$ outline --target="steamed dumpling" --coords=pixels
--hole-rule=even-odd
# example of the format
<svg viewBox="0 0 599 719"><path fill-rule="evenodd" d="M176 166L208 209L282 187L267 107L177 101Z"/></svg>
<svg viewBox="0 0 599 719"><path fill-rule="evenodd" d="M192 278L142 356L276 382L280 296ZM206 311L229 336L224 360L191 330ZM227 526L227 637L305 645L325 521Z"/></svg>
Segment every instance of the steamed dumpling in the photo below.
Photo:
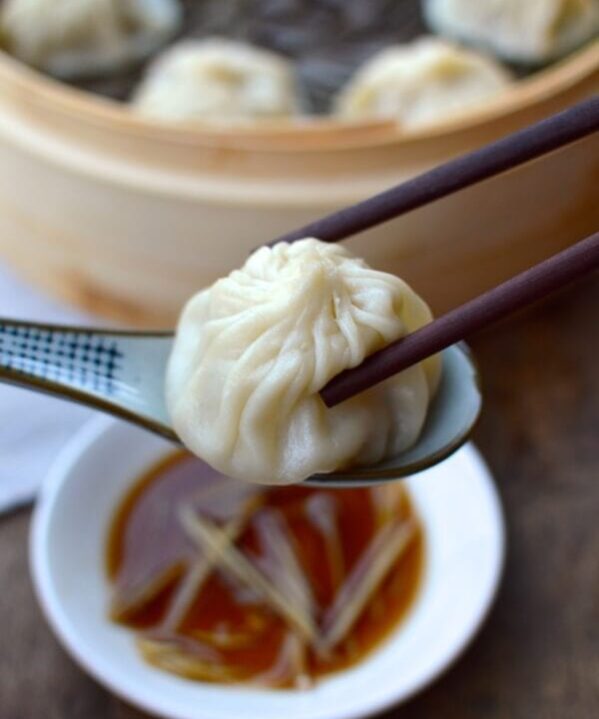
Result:
<svg viewBox="0 0 599 719"><path fill-rule="evenodd" d="M434 124L483 102L503 91L510 82L510 76L506 70L492 59L443 40L426 37L407 45L389 47L376 55L361 68L340 93L337 103L337 115L347 119L384 118L395 119L402 127L413 129Z"/></svg>
<svg viewBox="0 0 599 719"><path fill-rule="evenodd" d="M567 53L597 33L599 26L599 0L426 0L425 11L429 24L440 33L489 48L501 56L514 61L537 63Z"/></svg>
<svg viewBox="0 0 599 719"><path fill-rule="evenodd" d="M3 0L0 6L0 39L9 52L23 61L58 77L69 78L99 72L109 72L133 61L146 57L167 40L179 27L182 15L178 0Z"/></svg>
<svg viewBox="0 0 599 719"><path fill-rule="evenodd" d="M432 358L330 410L317 394L337 373L361 363L365 357L431 321L431 314L425 303L398 277L371 269L363 260L353 257L346 248L307 238L292 244L283 243L256 251L241 268L190 299L182 314L167 372L167 403L175 431L190 450L227 476L260 483L285 484L300 481L317 472L329 472L347 465L375 462L409 448L419 437L439 375L439 358Z"/></svg>
<svg viewBox="0 0 599 719"><path fill-rule="evenodd" d="M166 51L155 60L134 96L133 105L136 111L153 118L175 121L228 121L290 117L298 111L297 93L292 66L286 59L274 53L237 42L213 38L206 40L189 40L181 42Z"/></svg>

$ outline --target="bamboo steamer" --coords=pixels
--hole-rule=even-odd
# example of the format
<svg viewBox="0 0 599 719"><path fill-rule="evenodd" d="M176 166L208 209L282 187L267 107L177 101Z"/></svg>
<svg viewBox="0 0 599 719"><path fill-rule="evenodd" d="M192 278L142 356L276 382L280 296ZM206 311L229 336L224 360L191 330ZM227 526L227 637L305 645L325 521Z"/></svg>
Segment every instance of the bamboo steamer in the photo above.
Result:
<svg viewBox="0 0 599 719"><path fill-rule="evenodd" d="M318 119L290 127L276 124L244 129L196 129L157 125L135 117L115 103L62 86L0 53L0 253L34 283L88 311L140 326L171 326L187 296L239 265L255 246L337 208L352 203L456 156L505 135L596 92L599 85L599 43L593 43L565 61L516 84L513 89L480 110L429 131L402 135L392 123L346 124ZM436 312L442 312L598 228L599 137L592 138L349 240L347 244L376 267L400 274L426 297Z"/></svg>

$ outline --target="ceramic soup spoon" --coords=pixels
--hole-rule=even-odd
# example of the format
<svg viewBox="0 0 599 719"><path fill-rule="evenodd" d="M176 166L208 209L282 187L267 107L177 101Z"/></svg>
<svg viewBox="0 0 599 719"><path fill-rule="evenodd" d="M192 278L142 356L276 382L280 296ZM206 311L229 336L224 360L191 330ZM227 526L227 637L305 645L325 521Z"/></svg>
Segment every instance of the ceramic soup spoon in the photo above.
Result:
<svg viewBox="0 0 599 719"><path fill-rule="evenodd" d="M172 347L173 335L168 333L121 332L48 325L0 319L0 381L47 393L107 412L134 423L175 442L179 441L171 426L164 399L164 382L166 363ZM357 486L396 479L419 472L447 458L467 440L478 418L482 404L477 372L469 353L464 345L455 345L444 351L442 379L419 441L408 451L374 466L353 468L326 475L315 475L307 481L313 485Z"/></svg>

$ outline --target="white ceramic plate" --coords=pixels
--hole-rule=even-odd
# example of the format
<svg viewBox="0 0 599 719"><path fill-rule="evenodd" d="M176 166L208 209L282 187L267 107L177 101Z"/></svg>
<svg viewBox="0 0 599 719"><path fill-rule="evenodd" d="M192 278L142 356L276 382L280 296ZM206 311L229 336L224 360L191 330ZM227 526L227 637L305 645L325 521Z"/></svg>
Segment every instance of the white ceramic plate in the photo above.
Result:
<svg viewBox="0 0 599 719"><path fill-rule="evenodd" d="M427 561L423 586L410 616L378 651L356 668L338 674L307 691L270 691L209 685L187 681L149 667L139 658L130 632L110 623L106 617L108 587L103 568L104 548L109 521L122 495L144 470L171 449L168 443L135 427L106 418L93 421L78 434L54 464L34 515L31 542L31 564L36 592L51 627L76 661L108 689L149 713L174 719L345 719L369 715L413 695L438 676L466 646L482 622L492 602L501 573L504 550L504 529L500 505L490 474L473 446L467 446L441 465L406 480L426 529Z"/></svg>

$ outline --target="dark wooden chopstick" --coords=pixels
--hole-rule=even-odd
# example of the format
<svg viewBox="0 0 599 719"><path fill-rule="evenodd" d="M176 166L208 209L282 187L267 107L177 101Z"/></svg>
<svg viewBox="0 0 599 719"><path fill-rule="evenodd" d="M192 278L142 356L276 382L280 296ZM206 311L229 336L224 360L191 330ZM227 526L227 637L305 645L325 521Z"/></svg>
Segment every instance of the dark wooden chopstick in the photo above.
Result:
<svg viewBox="0 0 599 719"><path fill-rule="evenodd" d="M362 202L337 212L278 238L268 244L271 246L279 242L291 242L307 237L314 237L329 242L336 242L376 226L429 203L499 174L586 137L599 129L599 96L582 102L569 109L508 136L473 152L457 158Z"/></svg>
<svg viewBox="0 0 599 719"><path fill-rule="evenodd" d="M332 407L465 338L473 333L563 287L567 284L599 268L599 233L596 233L435 320L428 325L370 356L358 367L345 371L334 378L321 390L321 395L327 406Z"/></svg>

